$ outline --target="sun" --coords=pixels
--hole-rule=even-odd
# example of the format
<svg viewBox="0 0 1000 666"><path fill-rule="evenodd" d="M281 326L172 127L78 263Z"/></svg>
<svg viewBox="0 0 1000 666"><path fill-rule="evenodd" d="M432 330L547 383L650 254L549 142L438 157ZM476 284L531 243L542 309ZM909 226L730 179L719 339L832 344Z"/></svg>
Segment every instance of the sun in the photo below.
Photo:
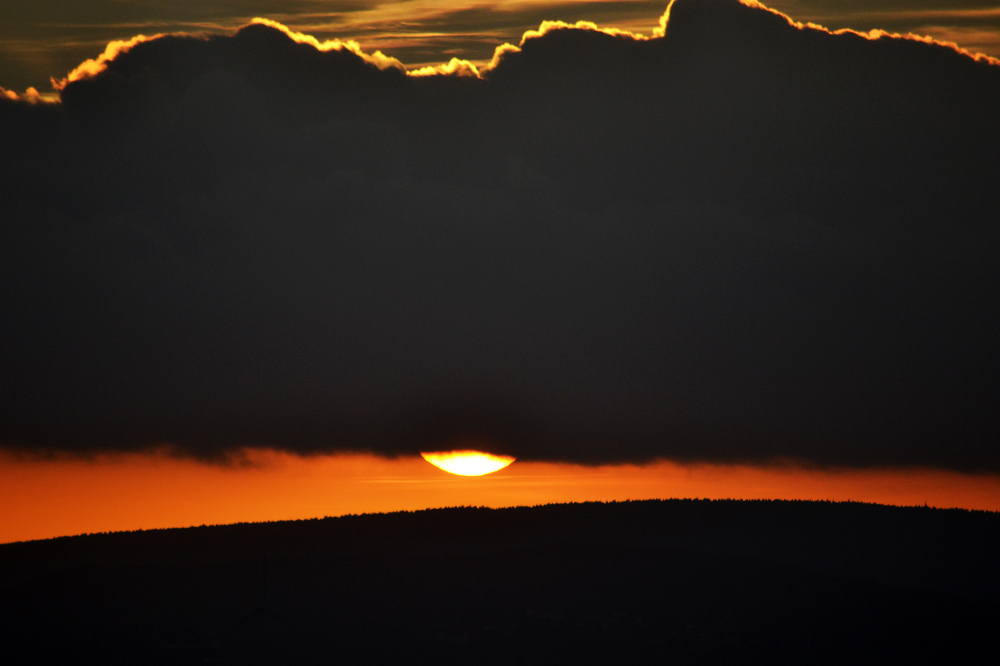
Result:
<svg viewBox="0 0 1000 666"><path fill-rule="evenodd" d="M458 450L454 451L434 452L421 452L421 456L427 461L437 467L452 474L464 476L479 476L495 472L506 467L515 461L515 457L505 456L499 456L472 450Z"/></svg>

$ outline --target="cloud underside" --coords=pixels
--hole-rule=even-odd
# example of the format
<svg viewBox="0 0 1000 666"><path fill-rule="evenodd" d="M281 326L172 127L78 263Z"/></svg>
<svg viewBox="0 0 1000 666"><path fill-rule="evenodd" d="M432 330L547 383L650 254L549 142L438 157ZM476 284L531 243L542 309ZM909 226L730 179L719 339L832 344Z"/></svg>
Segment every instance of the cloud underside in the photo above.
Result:
<svg viewBox="0 0 1000 666"><path fill-rule="evenodd" d="M322 48L272 24L254 24L230 36L167 36L129 44L64 86L61 105L0 100L0 443L12 450L88 452L169 446L183 454L212 459L251 445L305 453L352 450L392 454L475 447L523 459L593 463L655 459L762 462L781 458L821 465L938 467L1000 472L998 382L1000 212L994 195L999 151L1000 67L934 44L799 28L778 14L730 0L677 0L663 38L645 39L556 25L506 51L478 78L454 67L443 76L413 76L348 47Z"/></svg>

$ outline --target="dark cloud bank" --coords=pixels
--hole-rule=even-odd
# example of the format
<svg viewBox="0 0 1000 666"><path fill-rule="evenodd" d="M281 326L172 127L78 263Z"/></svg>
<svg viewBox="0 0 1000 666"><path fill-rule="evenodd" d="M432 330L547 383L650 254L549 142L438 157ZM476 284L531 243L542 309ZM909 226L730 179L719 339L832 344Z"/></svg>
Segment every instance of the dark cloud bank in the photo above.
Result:
<svg viewBox="0 0 1000 666"><path fill-rule="evenodd" d="M796 29L780 16L730 0L676 0L665 38L642 41L585 30L553 30L506 56L483 77L408 77L396 69L379 70L348 51L321 52L260 24L229 36L160 38L119 55L102 75L68 84L58 105L0 102L0 442L14 450L134 450L165 444L207 458L250 444L298 451L369 450L394 455L470 442L530 459L600 462L656 458L759 461L788 457L823 465L921 465L1000 472L998 389L1000 322L1000 206L1000 68L933 44Z"/></svg>

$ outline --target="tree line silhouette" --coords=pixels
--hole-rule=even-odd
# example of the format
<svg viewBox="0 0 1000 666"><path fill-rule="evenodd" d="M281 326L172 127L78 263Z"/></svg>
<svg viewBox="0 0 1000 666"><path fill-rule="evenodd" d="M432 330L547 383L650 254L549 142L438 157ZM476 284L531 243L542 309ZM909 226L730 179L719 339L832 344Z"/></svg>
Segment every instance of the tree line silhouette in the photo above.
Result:
<svg viewBox="0 0 1000 666"><path fill-rule="evenodd" d="M1000 615L997 556L1000 551L1000 515L988 512L825 502L669 500L488 509L464 507L310 520L87 535L0 546L0 622L6 663L32 663L53 658L76 663L468 663L500 664L657 663L871 663L902 659L916 663L948 659L971 663L997 654L992 632Z"/></svg>

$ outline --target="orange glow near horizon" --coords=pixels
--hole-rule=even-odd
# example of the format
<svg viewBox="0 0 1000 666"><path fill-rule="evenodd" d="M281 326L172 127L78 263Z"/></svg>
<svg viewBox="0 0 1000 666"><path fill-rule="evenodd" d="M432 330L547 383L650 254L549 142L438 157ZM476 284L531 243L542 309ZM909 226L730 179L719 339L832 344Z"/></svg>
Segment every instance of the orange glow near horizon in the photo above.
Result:
<svg viewBox="0 0 1000 666"><path fill-rule="evenodd" d="M346 455L303 457L269 451L249 451L244 464L230 466L210 465L160 454L107 455L93 460L31 460L0 453L0 543L85 533L278 520L468 505L496 507L568 502L666 498L819 499L1000 511L1000 476L974 475L935 470L813 470L791 467L761 467L730 465L684 465L664 461L643 466L627 465L593 467L521 461L487 476L473 478L443 474L416 456L390 460L367 455Z"/></svg>
<svg viewBox="0 0 1000 666"><path fill-rule="evenodd" d="M495 472L505 468L515 461L515 458L507 456L499 456L472 450L456 450L456 451L420 453L422 458L436 467L454 475L465 476L481 476Z"/></svg>

